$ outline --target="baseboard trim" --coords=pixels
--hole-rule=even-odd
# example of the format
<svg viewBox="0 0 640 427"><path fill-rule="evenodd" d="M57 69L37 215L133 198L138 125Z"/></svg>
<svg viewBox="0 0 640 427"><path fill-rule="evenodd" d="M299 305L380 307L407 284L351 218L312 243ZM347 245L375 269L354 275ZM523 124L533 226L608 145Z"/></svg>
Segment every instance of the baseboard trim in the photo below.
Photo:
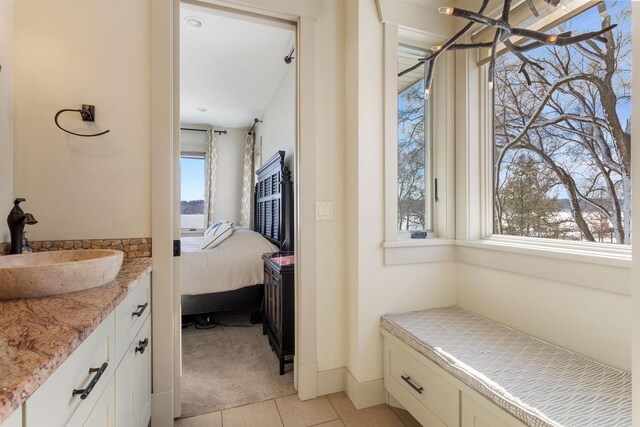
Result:
<svg viewBox="0 0 640 427"><path fill-rule="evenodd" d="M156 393L152 393L151 398L151 409L152 413L151 418L151 427L173 427L174 419L174 415L173 410L174 406L173 391L165 391L167 392Z"/></svg>
<svg viewBox="0 0 640 427"><path fill-rule="evenodd" d="M318 377L317 364L310 364L308 365L298 365L298 395L301 400L309 400L317 397L317 387Z"/></svg>
<svg viewBox="0 0 640 427"><path fill-rule="evenodd" d="M318 396L321 396L342 391L344 390L345 371L344 367L343 367L317 372L317 392Z"/></svg>
<svg viewBox="0 0 640 427"><path fill-rule="evenodd" d="M352 402L357 409L361 409L377 405L386 403L387 399L387 395L382 378L375 380L363 382L358 382L354 376L350 373L348 369L345 369L345 391Z"/></svg>

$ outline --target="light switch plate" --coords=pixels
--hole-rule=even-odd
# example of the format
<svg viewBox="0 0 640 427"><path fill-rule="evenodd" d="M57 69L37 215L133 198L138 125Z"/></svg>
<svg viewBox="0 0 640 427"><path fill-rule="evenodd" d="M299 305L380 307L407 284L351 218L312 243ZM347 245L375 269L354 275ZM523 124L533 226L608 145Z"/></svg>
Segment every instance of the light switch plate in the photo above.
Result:
<svg viewBox="0 0 640 427"><path fill-rule="evenodd" d="M334 219L333 206L333 201L316 201L316 221L331 221Z"/></svg>

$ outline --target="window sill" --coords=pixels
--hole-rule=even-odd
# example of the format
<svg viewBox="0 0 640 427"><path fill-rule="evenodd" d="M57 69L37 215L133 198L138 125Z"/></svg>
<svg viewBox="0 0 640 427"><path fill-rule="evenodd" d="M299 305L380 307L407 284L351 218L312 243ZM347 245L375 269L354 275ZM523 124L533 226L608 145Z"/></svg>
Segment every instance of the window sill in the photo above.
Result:
<svg viewBox="0 0 640 427"><path fill-rule="evenodd" d="M604 244L581 242L568 242L553 240L499 236L493 236L488 238L470 241L456 241L457 246L485 249L506 252L578 262L591 263L621 268L631 269L631 246L624 247Z"/></svg>
<svg viewBox="0 0 640 427"><path fill-rule="evenodd" d="M384 259L385 265L396 265L422 263L445 262L455 260L455 246L456 242L454 240L437 238L428 238L424 239L411 239L392 241L386 241L381 244L384 252Z"/></svg>
<svg viewBox="0 0 640 427"><path fill-rule="evenodd" d="M200 230L182 230L180 234L181 234L181 237L200 237L204 236L204 229Z"/></svg>

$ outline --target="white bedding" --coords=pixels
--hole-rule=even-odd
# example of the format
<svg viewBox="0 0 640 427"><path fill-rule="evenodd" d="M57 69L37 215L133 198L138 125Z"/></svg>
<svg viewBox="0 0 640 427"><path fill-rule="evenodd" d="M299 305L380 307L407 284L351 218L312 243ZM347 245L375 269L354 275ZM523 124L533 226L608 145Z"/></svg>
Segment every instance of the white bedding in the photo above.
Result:
<svg viewBox="0 0 640 427"><path fill-rule="evenodd" d="M181 295L196 295L234 290L253 285L263 283L263 262L261 258L263 253L274 252L278 249L258 233L248 229L236 228L232 235L217 247L205 250L199 249L204 237L182 237L181 242Z"/></svg>

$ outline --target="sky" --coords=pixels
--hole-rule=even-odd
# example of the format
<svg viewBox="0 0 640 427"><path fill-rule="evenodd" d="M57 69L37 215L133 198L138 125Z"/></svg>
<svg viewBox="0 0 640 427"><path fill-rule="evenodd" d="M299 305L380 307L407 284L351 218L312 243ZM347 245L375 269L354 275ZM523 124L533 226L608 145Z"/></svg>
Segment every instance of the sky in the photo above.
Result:
<svg viewBox="0 0 640 427"><path fill-rule="evenodd" d="M181 158L181 201L204 200L205 172L204 159Z"/></svg>
<svg viewBox="0 0 640 427"><path fill-rule="evenodd" d="M601 19L597 7L592 7L564 24L565 29L572 31L574 35L585 32L596 30L601 28ZM608 12L612 18L612 22L619 25L613 32L619 32L628 33L632 31L631 24L629 19L621 20L619 15L623 11L630 9L631 2L628 0L617 0L611 1L605 0ZM630 118L631 112L631 100L619 102L617 108L619 118L624 123ZM548 52L550 48L543 47L533 50L526 55L532 59L541 58L550 55ZM565 189L561 186L556 186L552 191L558 198L567 198L568 196ZM629 58L625 61L620 63L619 66L624 69L629 69L631 66ZM516 156L518 151L512 150L512 156L506 156L504 164L508 163L511 158ZM574 178L579 181L580 167L574 171ZM504 176L501 170L501 180Z"/></svg>

